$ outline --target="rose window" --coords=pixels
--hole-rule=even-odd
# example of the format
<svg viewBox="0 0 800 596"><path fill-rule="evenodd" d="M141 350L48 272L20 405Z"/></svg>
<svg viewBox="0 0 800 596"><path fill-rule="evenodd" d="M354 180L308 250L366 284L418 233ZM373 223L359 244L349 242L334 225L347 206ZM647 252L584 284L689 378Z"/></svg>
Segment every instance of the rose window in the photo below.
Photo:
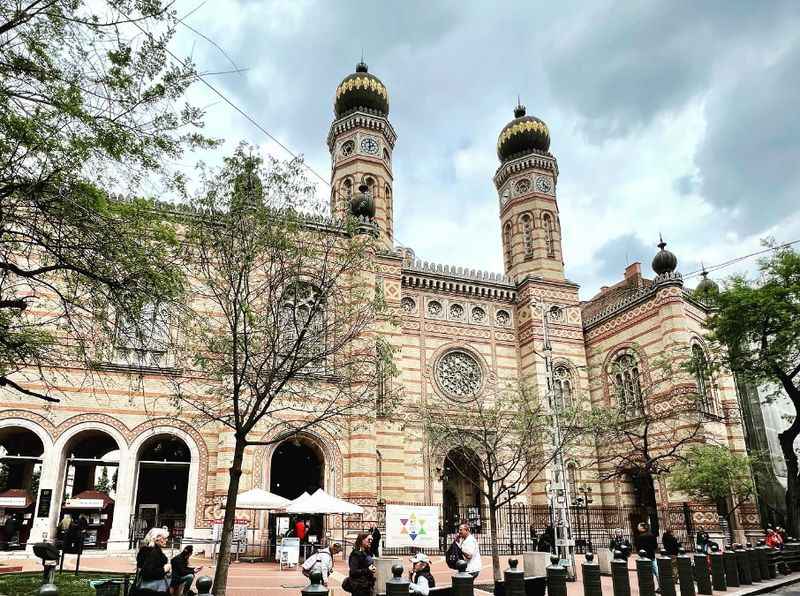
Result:
<svg viewBox="0 0 800 596"><path fill-rule="evenodd" d="M473 356L466 352L459 350L455 350L446 353L438 361L435 369L436 379L440 387L446 394L455 399L466 399L475 398L480 391L482 383L482 373L480 364Z"/></svg>
<svg viewBox="0 0 800 596"><path fill-rule="evenodd" d="M464 315L464 307L459 304L454 304L450 306L450 317L454 319L462 319Z"/></svg>
<svg viewBox="0 0 800 596"><path fill-rule="evenodd" d="M483 322L486 317L486 313L484 309L480 307L475 307L472 311L472 317L473 321L478 322Z"/></svg>
<svg viewBox="0 0 800 596"><path fill-rule="evenodd" d="M416 303L412 298L408 297L404 297L401 301L401 306L403 310L407 313L413 313L416 308Z"/></svg>
<svg viewBox="0 0 800 596"><path fill-rule="evenodd" d="M437 301L432 301L428 303L427 311L430 315L437 316L441 315L443 309L441 304Z"/></svg>

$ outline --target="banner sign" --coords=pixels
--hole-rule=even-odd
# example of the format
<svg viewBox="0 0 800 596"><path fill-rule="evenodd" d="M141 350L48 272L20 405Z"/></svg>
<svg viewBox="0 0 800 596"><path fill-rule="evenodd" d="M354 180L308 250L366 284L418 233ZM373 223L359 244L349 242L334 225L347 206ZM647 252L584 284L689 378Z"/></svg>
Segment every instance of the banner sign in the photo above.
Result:
<svg viewBox="0 0 800 596"><path fill-rule="evenodd" d="M386 531L385 546L389 548L407 547L428 548L439 548L439 510L437 506L386 505Z"/></svg>

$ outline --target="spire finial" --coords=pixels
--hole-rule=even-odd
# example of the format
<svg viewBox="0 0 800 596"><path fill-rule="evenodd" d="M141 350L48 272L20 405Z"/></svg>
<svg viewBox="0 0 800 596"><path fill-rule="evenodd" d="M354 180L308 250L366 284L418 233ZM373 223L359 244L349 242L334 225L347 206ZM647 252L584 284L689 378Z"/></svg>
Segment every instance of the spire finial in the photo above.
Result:
<svg viewBox="0 0 800 596"><path fill-rule="evenodd" d="M356 72L363 73L364 73L368 72L368 68L367 65L364 60L364 50L362 46L361 57L361 61L357 64L356 68Z"/></svg>
<svg viewBox="0 0 800 596"><path fill-rule="evenodd" d="M514 114L515 118L520 118L526 115L526 107L521 104L521 100L519 94L518 96L518 100L516 108L514 110Z"/></svg>
<svg viewBox="0 0 800 596"><path fill-rule="evenodd" d="M663 239L661 232L659 232L659 243L657 246L663 251L666 246L666 244Z"/></svg>

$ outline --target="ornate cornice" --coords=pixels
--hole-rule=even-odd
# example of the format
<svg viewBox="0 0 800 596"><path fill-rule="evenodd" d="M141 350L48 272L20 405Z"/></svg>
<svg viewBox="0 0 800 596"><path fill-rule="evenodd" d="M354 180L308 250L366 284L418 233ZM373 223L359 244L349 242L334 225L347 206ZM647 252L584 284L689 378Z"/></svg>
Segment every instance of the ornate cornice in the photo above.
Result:
<svg viewBox="0 0 800 596"><path fill-rule="evenodd" d="M515 284L503 274L432 263L425 261L417 260L406 263L402 270L402 286L448 292L485 298L493 298L512 303L516 301L517 292Z"/></svg>
<svg viewBox="0 0 800 596"><path fill-rule="evenodd" d="M558 177L558 167L556 158L549 153L535 151L507 161L499 166L494 177L494 181L497 188L499 188L512 176L518 173L533 168L535 168L552 171L555 179Z"/></svg>
<svg viewBox="0 0 800 596"><path fill-rule="evenodd" d="M327 139L327 143L330 151L334 151L335 139L341 134L356 128L363 128L370 129L383 134L387 141L393 149L397 138L397 135L387 118L383 116L375 114L371 114L361 109L351 112L336 120L332 124Z"/></svg>

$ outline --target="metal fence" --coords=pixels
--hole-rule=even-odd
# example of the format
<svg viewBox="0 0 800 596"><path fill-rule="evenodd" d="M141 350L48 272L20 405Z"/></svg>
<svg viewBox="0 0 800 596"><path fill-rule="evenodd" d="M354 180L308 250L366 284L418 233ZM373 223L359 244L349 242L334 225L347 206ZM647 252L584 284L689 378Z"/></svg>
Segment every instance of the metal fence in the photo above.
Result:
<svg viewBox="0 0 800 596"><path fill-rule="evenodd" d="M633 506L570 506L569 511L576 553L607 548L614 530L621 529L624 536L634 545L637 525L642 522L648 523L660 540L664 530L671 530L684 549L689 553L695 549L691 507L684 504L657 507L649 509ZM499 555L519 554L526 551L545 550L547 546L542 538L553 521L553 510L547 505L508 504L499 509L497 534ZM444 552L455 539L459 522L468 522L482 553L491 553L491 539L488 507L440 507L440 543L438 552ZM383 552L388 555L404 555L412 553L410 548L384 548ZM385 526L383 514L378 510L379 526L382 532ZM717 529L706 526L706 531Z"/></svg>

